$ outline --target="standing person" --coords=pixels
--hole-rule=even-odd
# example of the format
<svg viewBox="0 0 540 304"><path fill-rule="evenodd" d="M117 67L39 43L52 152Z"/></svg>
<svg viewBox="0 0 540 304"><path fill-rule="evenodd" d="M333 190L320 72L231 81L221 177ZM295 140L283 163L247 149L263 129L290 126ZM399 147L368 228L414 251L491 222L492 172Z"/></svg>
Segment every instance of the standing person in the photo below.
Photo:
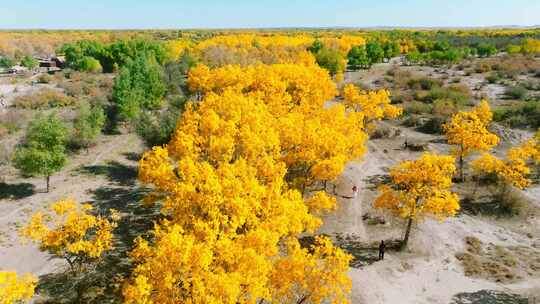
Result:
<svg viewBox="0 0 540 304"><path fill-rule="evenodd" d="M351 197L355 198L357 197L358 189L356 185L355 184L352 188L353 196Z"/></svg>
<svg viewBox="0 0 540 304"><path fill-rule="evenodd" d="M384 255L386 246L383 239L382 241L381 239L381 242L379 246L379 260L384 260Z"/></svg>

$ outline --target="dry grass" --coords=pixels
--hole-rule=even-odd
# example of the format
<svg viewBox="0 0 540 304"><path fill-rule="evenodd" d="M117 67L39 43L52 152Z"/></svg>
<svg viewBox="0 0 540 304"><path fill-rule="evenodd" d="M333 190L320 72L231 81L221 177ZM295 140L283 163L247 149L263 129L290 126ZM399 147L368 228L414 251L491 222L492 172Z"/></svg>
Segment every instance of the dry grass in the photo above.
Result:
<svg viewBox="0 0 540 304"><path fill-rule="evenodd" d="M486 245L476 238L470 236L465 238L466 246L466 252L456 254L456 258L461 261L466 276L480 278L502 283L512 283L532 276L536 276L540 274L540 251L531 247L523 246L503 246L495 245L490 243Z"/></svg>
<svg viewBox="0 0 540 304"><path fill-rule="evenodd" d="M16 98L13 103L15 107L19 108L28 109L42 109L46 108L67 106L72 105L75 101L75 99L66 95L63 93L56 90L50 89L44 89L29 95L20 96Z"/></svg>

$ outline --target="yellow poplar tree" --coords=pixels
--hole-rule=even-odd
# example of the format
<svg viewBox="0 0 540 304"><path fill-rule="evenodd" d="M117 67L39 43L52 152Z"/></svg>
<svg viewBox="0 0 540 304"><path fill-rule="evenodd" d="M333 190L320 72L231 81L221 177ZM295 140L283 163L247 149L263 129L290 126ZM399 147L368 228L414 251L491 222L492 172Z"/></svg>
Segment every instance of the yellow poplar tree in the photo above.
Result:
<svg viewBox="0 0 540 304"><path fill-rule="evenodd" d="M113 221L91 214L92 207L87 204L79 206L74 200L61 200L51 205L48 213L38 212L33 215L27 226L20 230L21 236L34 242L40 246L40 250L48 252L58 257L66 260L72 271L81 271L83 266L87 263L100 258L104 252L112 248L112 231L116 226L115 219L119 217L113 209L112 214Z"/></svg>
<svg viewBox="0 0 540 304"><path fill-rule="evenodd" d="M363 113L347 113L341 104L325 108L325 103L335 97L337 93L336 86L329 77L326 71L317 66L305 66L285 64L267 65L245 67L235 66L225 66L214 70L202 65L191 69L188 81L191 90L205 96L213 93L222 95L227 90L262 100L266 105L269 112L275 117L281 148L282 160L287 164L288 172L287 179L304 193L308 189L319 182L332 181L341 173L346 162L357 158L365 153L365 143L367 136L364 130Z"/></svg>
<svg viewBox="0 0 540 304"><path fill-rule="evenodd" d="M458 146L452 150L452 154L458 158L459 163L461 180L464 180L464 158L474 152L484 152L490 150L498 143L499 139L496 135L490 132L487 128L492 119L492 115L487 100L482 100L479 106L468 112L461 111L455 114L448 123L443 126L448 143Z"/></svg>
<svg viewBox="0 0 540 304"><path fill-rule="evenodd" d="M531 185L532 182L529 177L531 173L531 169L529 166L530 161L536 161L539 152L535 136L535 138L527 141L518 147L514 147L508 150L505 160L502 160L488 153L484 153L481 157L473 161L472 166L475 173L480 174L493 174L504 181L504 182L501 188L502 193L505 193L507 183L519 189L523 189Z"/></svg>
<svg viewBox="0 0 540 304"><path fill-rule="evenodd" d="M27 274L19 278L15 272L5 271L0 271L0 304L8 304L19 303L23 301L30 301L30 300L34 294L35 286L36 288L37 279L31 275Z"/></svg>
<svg viewBox="0 0 540 304"><path fill-rule="evenodd" d="M392 182L388 185L382 185L379 190L381 194L375 201L374 206L377 208L383 208L389 210L393 213L407 220L407 224L404 237L402 244L402 248L406 248L413 221L418 220L427 215L431 215L441 220L455 215L460 208L459 203L458 196L449 190L452 184L452 177L455 173L456 169L454 163L454 159L450 156L442 156L434 154L424 153L420 159L413 161L405 161L391 169L390 174Z"/></svg>
<svg viewBox="0 0 540 304"><path fill-rule="evenodd" d="M396 118L402 114L402 108L392 105L391 106L390 92L384 89L372 91L361 91L353 84L348 84L344 86L342 94L344 100L344 104L349 108L355 111L357 111L363 114L365 119L365 124L375 121L381 120L385 118Z"/></svg>
<svg viewBox="0 0 540 304"><path fill-rule="evenodd" d="M146 199L159 205L167 220L157 223L150 239L138 238L131 256L135 266L132 276L122 289L126 303L272 303L281 301L301 303L346 303L351 280L345 275L351 257L322 237L308 250L300 246L298 239L302 232L313 233L321 223L320 214L335 207L335 199L320 190L305 200L301 191L306 183L288 177L300 170L314 179L332 179L341 173L345 162L359 157L365 151L363 126L358 114L346 112L343 106L324 109L324 103L335 95L335 85L326 73L317 67L277 65L250 67L228 66L212 70L202 66L191 69L189 86L203 97L201 102L189 104L169 144L145 153L140 163L139 180L154 186L154 193ZM346 137L353 133L359 137L353 140Z"/></svg>

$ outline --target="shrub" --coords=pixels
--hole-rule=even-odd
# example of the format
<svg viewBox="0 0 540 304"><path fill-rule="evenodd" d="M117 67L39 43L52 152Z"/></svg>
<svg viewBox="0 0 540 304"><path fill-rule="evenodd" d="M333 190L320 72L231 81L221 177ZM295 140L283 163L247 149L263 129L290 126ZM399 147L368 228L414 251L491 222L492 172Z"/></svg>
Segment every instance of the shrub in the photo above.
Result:
<svg viewBox="0 0 540 304"><path fill-rule="evenodd" d="M540 103L533 101L529 101L527 102L521 102L512 106L502 107L494 110L494 120L500 122L504 123L506 125L513 127L532 128L536 128L540 127Z"/></svg>
<svg viewBox="0 0 540 304"><path fill-rule="evenodd" d="M493 84L499 82L501 80L501 76L497 73L492 73L486 77L486 80L489 82L487 83Z"/></svg>
<svg viewBox="0 0 540 304"><path fill-rule="evenodd" d="M99 106L90 107L87 103L83 103L80 108L78 115L74 121L72 133L69 144L76 148L88 148L94 143L97 136L99 135L103 128L105 123L105 114L102 108Z"/></svg>
<svg viewBox="0 0 540 304"><path fill-rule="evenodd" d="M21 96L15 98L13 103L15 107L27 109L40 109L56 107L60 107L72 105L75 101L75 99L66 95L63 93L56 90L50 89L43 89L33 94Z"/></svg>
<svg viewBox="0 0 540 304"><path fill-rule="evenodd" d="M409 115L412 114L418 114L431 113L434 107L430 104L428 104L416 101L412 101L414 102L407 103L404 108L404 112Z"/></svg>
<svg viewBox="0 0 540 304"><path fill-rule="evenodd" d="M432 116L422 127L421 125L420 131L427 133L434 134L442 134L444 131L443 126L446 121L446 118L441 116Z"/></svg>
<svg viewBox="0 0 540 304"><path fill-rule="evenodd" d="M463 105L458 103L454 100L450 99L438 99L434 101L433 106L433 113L440 116L449 117L456 113L463 108Z"/></svg>
<svg viewBox="0 0 540 304"><path fill-rule="evenodd" d="M526 96L527 92L527 89L520 85L515 85L517 86L511 86L506 88L505 93L505 95L511 98L516 99L522 99Z"/></svg>
<svg viewBox="0 0 540 304"><path fill-rule="evenodd" d="M6 133L4 134L10 134L15 132L25 127L25 126L30 119L30 114L27 110L15 109L10 110L0 114L0 128L4 129Z"/></svg>
<svg viewBox="0 0 540 304"><path fill-rule="evenodd" d="M103 69L100 63L97 59L90 57L84 57L79 63L78 67L80 71L92 73L101 73Z"/></svg>
<svg viewBox="0 0 540 304"><path fill-rule="evenodd" d="M442 82L440 79L424 77L420 77L422 78L411 78L407 83L408 87L411 89L419 90L417 89L426 90L430 90L436 87L438 87L442 86Z"/></svg>
<svg viewBox="0 0 540 304"><path fill-rule="evenodd" d="M427 102L433 102L439 99L451 100L455 105L463 106L468 103L472 99L472 95L469 88L465 85L461 84L454 84L447 87L436 87L432 89L427 93L425 97L420 99L421 100Z"/></svg>
<svg viewBox="0 0 540 304"><path fill-rule="evenodd" d="M169 142L176 126L176 123L180 115L180 110L174 108L163 112L157 112L143 111L135 124L137 133L143 140L148 147L159 146L163 145Z"/></svg>
<svg viewBox="0 0 540 304"><path fill-rule="evenodd" d="M509 185L506 185L509 189L496 194L494 200L499 204L501 213L506 215L513 216L525 215L529 209L529 201L526 196L519 191L510 187Z"/></svg>
<svg viewBox="0 0 540 304"><path fill-rule="evenodd" d="M52 76L47 74L42 74L40 75L39 75L38 79L38 83L47 84L51 82L52 78Z"/></svg>

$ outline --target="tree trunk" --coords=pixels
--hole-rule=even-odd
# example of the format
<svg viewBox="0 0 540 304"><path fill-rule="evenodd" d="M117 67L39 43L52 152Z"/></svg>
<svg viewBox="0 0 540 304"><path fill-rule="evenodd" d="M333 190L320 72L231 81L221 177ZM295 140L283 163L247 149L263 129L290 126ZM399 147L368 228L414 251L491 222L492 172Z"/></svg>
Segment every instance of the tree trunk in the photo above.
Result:
<svg viewBox="0 0 540 304"><path fill-rule="evenodd" d="M48 174L46 177L46 191L48 194L50 187L50 177Z"/></svg>
<svg viewBox="0 0 540 304"><path fill-rule="evenodd" d="M460 173L460 178L461 182L462 182L466 181L464 179L464 162L463 157L461 154L459 159Z"/></svg>
<svg viewBox="0 0 540 304"><path fill-rule="evenodd" d="M409 217L408 221L404 238L401 245L401 250L405 249L407 246L412 225L413 219L412 217Z"/></svg>

